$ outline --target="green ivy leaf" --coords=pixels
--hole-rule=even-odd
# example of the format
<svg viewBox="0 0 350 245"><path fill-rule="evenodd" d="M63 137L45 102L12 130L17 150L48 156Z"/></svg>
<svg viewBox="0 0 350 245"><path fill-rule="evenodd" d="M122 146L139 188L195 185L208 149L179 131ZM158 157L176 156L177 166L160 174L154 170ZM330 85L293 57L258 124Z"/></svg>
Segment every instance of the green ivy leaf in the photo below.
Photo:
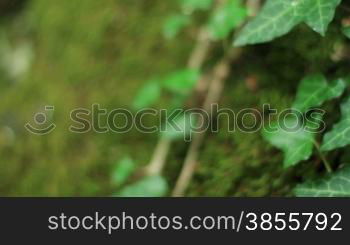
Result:
<svg viewBox="0 0 350 245"><path fill-rule="evenodd" d="M190 12L190 13L196 10L206 10L210 9L213 3L213 0L180 0L180 3L185 12Z"/></svg>
<svg viewBox="0 0 350 245"><path fill-rule="evenodd" d="M324 76L320 74L315 74L306 77L302 80L299 86L297 94L296 99L293 105L293 108L301 112L305 112L311 108L321 106L325 102L332 99L339 97L344 91L346 87L346 82L342 79L338 79L333 82L329 84Z"/></svg>
<svg viewBox="0 0 350 245"><path fill-rule="evenodd" d="M174 38L182 29L190 23L190 19L189 16L185 15L176 15L169 17L166 21L163 30L163 34L165 38L170 39Z"/></svg>
<svg viewBox="0 0 350 245"><path fill-rule="evenodd" d="M186 95L190 93L194 87L198 80L200 76L200 74L198 70L189 69L185 69L174 73L170 75L165 79L164 78L163 84L164 88L168 89L169 91L183 95L186 94Z"/></svg>
<svg viewBox="0 0 350 245"><path fill-rule="evenodd" d="M323 36L324 36L327 30L329 24L333 19L335 14L335 10L337 6L341 3L341 0L304 0L305 4L302 10L300 10L306 12L305 23L308 25L315 31L319 33Z"/></svg>
<svg viewBox="0 0 350 245"><path fill-rule="evenodd" d="M292 30L299 23L304 22L314 30L322 35L324 35L330 22L331 22L334 17L336 7L340 4L341 0L268 0L256 18L255 18L245 26L234 43L237 46L267 42L284 35Z"/></svg>
<svg viewBox="0 0 350 245"><path fill-rule="evenodd" d="M350 38L350 27L343 27L342 30L343 34L347 37Z"/></svg>
<svg viewBox="0 0 350 245"><path fill-rule="evenodd" d="M166 181L163 177L159 176L149 176L131 185L127 186L115 195L121 197L161 197L165 196L168 191L168 186Z"/></svg>
<svg viewBox="0 0 350 245"><path fill-rule="evenodd" d="M263 137L270 143L284 152L284 168L290 167L295 165L301 161L309 159L313 152L315 133L313 133L311 125L308 125L308 127L301 125L301 120L299 120L295 117L291 118L288 118L284 121L272 123L270 128L265 128L263 132Z"/></svg>
<svg viewBox="0 0 350 245"><path fill-rule="evenodd" d="M117 185L121 185L122 184L128 179L135 169L136 168L135 164L131 158L127 157L125 157L117 163L117 164L112 172L112 177L111 179L113 184Z"/></svg>
<svg viewBox="0 0 350 245"><path fill-rule="evenodd" d="M350 167L348 166L327 177L316 181L310 181L300 185L296 187L294 191L296 196L303 197L350 197Z"/></svg>
<svg viewBox="0 0 350 245"><path fill-rule="evenodd" d="M300 23L303 19L303 15L300 15L300 11L298 10L300 7L300 1L286 0L268 0L256 18L255 18L246 25L241 32L235 42L235 46L240 46L248 44L253 44L271 41L272 40L277 37L279 37L289 32L296 24Z"/></svg>
<svg viewBox="0 0 350 245"><path fill-rule="evenodd" d="M341 121L335 125L331 131L325 134L321 148L322 151L328 151L332 150L346 146L350 144L350 98L348 98L346 102L341 106L342 117Z"/></svg>
<svg viewBox="0 0 350 245"><path fill-rule="evenodd" d="M148 107L152 105L160 98L161 94L161 86L159 82L155 80L150 80L152 81L147 82L144 86L138 93L133 103L133 108L137 110Z"/></svg>
<svg viewBox="0 0 350 245"><path fill-rule="evenodd" d="M244 21L247 16L247 8L243 7L240 1L234 0L229 0L227 3L215 11L214 14L210 20L208 27L209 32L210 32L214 39L225 39L231 32L235 28L240 25Z"/></svg>

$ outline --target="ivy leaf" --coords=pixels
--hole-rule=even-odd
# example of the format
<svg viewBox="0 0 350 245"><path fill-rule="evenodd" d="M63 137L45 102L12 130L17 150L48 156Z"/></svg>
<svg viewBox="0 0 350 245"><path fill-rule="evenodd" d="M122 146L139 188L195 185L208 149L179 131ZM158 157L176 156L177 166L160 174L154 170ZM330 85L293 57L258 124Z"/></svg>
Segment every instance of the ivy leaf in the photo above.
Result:
<svg viewBox="0 0 350 245"><path fill-rule="evenodd" d="M339 97L344 91L346 87L346 82L342 79L338 79L333 82L329 84L324 76L320 74L315 74L306 77L302 80L299 86L297 94L296 99L293 105L293 108L302 112L307 112L307 110L313 107L317 107L322 105L326 101Z"/></svg>
<svg viewBox="0 0 350 245"><path fill-rule="evenodd" d="M331 131L325 134L321 148L322 151L328 151L332 150L346 146L350 144L350 98L348 98L346 102L342 105L341 109L342 117L341 121L335 125Z"/></svg>
<svg viewBox="0 0 350 245"><path fill-rule="evenodd" d="M330 23L334 17L336 7L340 4L341 0L268 0L256 18L255 18L245 26L239 35L234 44L238 46L268 42L289 32L297 25L304 22L314 30L322 35L324 35Z"/></svg>
<svg viewBox="0 0 350 245"><path fill-rule="evenodd" d="M350 27L343 27L342 30L343 34L347 37L350 38Z"/></svg>
<svg viewBox="0 0 350 245"><path fill-rule="evenodd" d="M190 18L186 15L176 15L169 17L166 21L163 30L163 34L165 38L170 39L174 38L182 29L190 23Z"/></svg>
<svg viewBox="0 0 350 245"><path fill-rule="evenodd" d="M350 197L350 167L348 166L325 178L320 180L307 182L296 187L294 191L296 196L303 197Z"/></svg>
<svg viewBox="0 0 350 245"><path fill-rule="evenodd" d="M214 14L210 20L208 27L209 32L210 32L214 39L221 40L219 39L224 39L229 35L232 30L238 26L244 21L247 16L247 9L241 5L240 1L234 0L229 0L227 3L215 11Z"/></svg>
<svg viewBox="0 0 350 245"><path fill-rule="evenodd" d="M127 179L132 174L135 169L135 164L131 158L127 157L126 157L119 161L115 167L115 168L112 173L112 183L116 185L120 185L124 183Z"/></svg>
<svg viewBox="0 0 350 245"><path fill-rule="evenodd" d="M213 3L213 0L180 0L180 3L185 12L189 12L190 13L196 10L209 10Z"/></svg>
<svg viewBox="0 0 350 245"><path fill-rule="evenodd" d="M314 128L309 125L305 126L301 125L301 121L296 117L291 118L287 118L283 121L272 123L270 127L264 129L263 133L263 137L270 143L284 152L284 168L290 167L295 165L301 161L309 159L313 152L315 134L313 131Z"/></svg>
<svg viewBox="0 0 350 245"><path fill-rule="evenodd" d="M303 15L301 15L299 9L303 2L302 1L288 0L268 0L256 18L255 18L245 26L235 41L234 45L237 46L266 42L270 41L287 33L292 30L293 27L298 24L303 20Z"/></svg>
<svg viewBox="0 0 350 245"><path fill-rule="evenodd" d="M306 15L305 20L306 24L310 26L313 30L319 33L323 36L325 35L327 29L329 24L333 19L335 14L335 10L338 5L340 4L341 0L305 0L305 2L304 9L301 11L305 11Z"/></svg>
<svg viewBox="0 0 350 245"><path fill-rule="evenodd" d="M144 85L144 86L138 93L133 103L133 108L137 110L148 107L152 105L160 98L161 94L161 88L160 83L156 80L152 80L148 82Z"/></svg>
<svg viewBox="0 0 350 245"><path fill-rule="evenodd" d="M149 176L131 185L127 186L115 195L115 196L122 197L161 197L165 196L168 191L168 186L166 181L163 177L159 176Z"/></svg>
<svg viewBox="0 0 350 245"><path fill-rule="evenodd" d="M164 79L163 84L164 88L168 89L169 91L183 95L191 92L198 80L200 75L198 70L189 69L185 69L174 73L170 75L166 78Z"/></svg>
<svg viewBox="0 0 350 245"><path fill-rule="evenodd" d="M194 119L193 121L190 114L181 114L183 115L179 115L179 117L175 116L172 121L167 121L165 124L165 128L162 132L162 136L169 139L174 140L185 138L190 135L191 135L192 130L192 126L194 126Z"/></svg>

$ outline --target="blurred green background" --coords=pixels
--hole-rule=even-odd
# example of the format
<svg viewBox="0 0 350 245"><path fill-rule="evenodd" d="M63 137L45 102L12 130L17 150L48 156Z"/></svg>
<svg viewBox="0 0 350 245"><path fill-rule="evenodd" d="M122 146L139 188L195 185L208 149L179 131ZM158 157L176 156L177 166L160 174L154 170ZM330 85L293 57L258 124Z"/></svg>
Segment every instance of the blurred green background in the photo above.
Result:
<svg viewBox="0 0 350 245"><path fill-rule="evenodd" d="M162 28L167 17L178 10L177 1L151 0L86 0L80 1L68 0L52 1L42 0L14 1L0 0L0 7L0 159L0 196L109 196L119 190L110 180L117 162L128 154L140 168L148 163L157 141L157 135L143 134L133 131L127 134L105 133L72 134L67 130L70 125L69 112L76 107L90 108L96 102L104 108L128 107L144 82L154 76L167 74L184 66L193 47L196 31L201 23L202 15L179 37L171 41L163 39ZM299 179L299 173L312 170L306 165L297 170L282 171L282 155L263 141L260 134L227 133L223 130L218 133L208 135L200 154L200 165L188 190L187 196L285 196ZM304 71L329 66L329 38L320 41L317 35L302 29L294 33L294 39L283 38L277 43L249 48L245 58L238 68L234 67L221 102L221 106L227 106L236 110L248 107L260 109L265 102L279 109L287 108L291 103L296 86ZM36 112L44 110L45 105L54 105L55 109L51 119L57 125L57 129L49 135L37 136L28 133L22 125L31 120ZM186 152L187 144L181 142L173 147L164 174L171 188L174 184ZM258 89L253 91L245 79L252 74L257 77ZM304 52L316 44L323 52ZM164 97L157 107L166 106L168 98ZM289 63L299 66L300 70L291 70ZM218 44L216 49L221 50L223 44ZM297 44L288 45L295 40L299 40Z"/></svg>

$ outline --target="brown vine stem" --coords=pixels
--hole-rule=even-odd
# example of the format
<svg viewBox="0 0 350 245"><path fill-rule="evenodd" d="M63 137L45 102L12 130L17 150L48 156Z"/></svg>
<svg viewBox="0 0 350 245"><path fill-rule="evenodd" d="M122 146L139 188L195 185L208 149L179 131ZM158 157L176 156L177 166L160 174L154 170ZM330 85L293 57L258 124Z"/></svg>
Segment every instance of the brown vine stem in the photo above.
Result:
<svg viewBox="0 0 350 245"><path fill-rule="evenodd" d="M258 12L261 6L261 1L259 0L247 0L246 5L249 10L249 13L250 17L254 17Z"/></svg>
<svg viewBox="0 0 350 245"><path fill-rule="evenodd" d="M196 44L188 61L187 67L190 69L200 69L209 53L212 45L211 39L206 27L202 27L199 31L197 38ZM158 142L153 154L150 162L146 168L146 175L160 175L165 165L167 156L169 152L172 143L171 139L165 138L166 137L161 137ZM198 93L205 91L206 87L206 78L201 78L196 85L195 91ZM220 6L222 4L222 0L217 0L217 6Z"/></svg>
<svg viewBox="0 0 350 245"><path fill-rule="evenodd" d="M150 162L146 170L146 175L160 175L165 165L167 156L171 146L172 140L168 138L161 137L158 142ZM204 27L199 32L196 46L192 54L189 59L187 67L191 69L200 69L200 68L204 62L206 57L210 50L211 44L209 35ZM197 84L197 87L203 87L202 83L203 79L200 79Z"/></svg>
<svg viewBox="0 0 350 245"><path fill-rule="evenodd" d="M210 115L210 108L213 103L217 103L221 96L225 81L229 75L230 71L230 67L231 63L239 58L242 50L239 48L232 48L227 52L227 55L218 63L214 69L213 76L205 101L202 107L211 117L214 115ZM198 164L198 160L199 151L204 139L206 131L194 135L185 159L182 169L178 178L176 182L175 187L172 194L173 197L180 197L184 196L186 190L191 180L196 168ZM247 0L246 4L248 9L250 10L250 16L255 16L260 8L261 4L261 0ZM206 125L203 117L197 117L198 125Z"/></svg>
<svg viewBox="0 0 350 245"><path fill-rule="evenodd" d="M232 48L224 58L214 67L213 76L205 101L201 109L205 110L211 117L214 115L210 115L210 109L212 104L218 102L220 98L222 91L224 87L224 83L228 76L229 76L231 63L239 57L241 53L241 49ZM193 139L191 143L187 154L180 174L172 194L173 197L179 197L183 196L186 189L189 184L194 172L197 165L197 160L200 148L204 139L205 135L205 131L193 134ZM197 125L207 125L208 122L204 121L206 117L198 117L197 120L198 120Z"/></svg>

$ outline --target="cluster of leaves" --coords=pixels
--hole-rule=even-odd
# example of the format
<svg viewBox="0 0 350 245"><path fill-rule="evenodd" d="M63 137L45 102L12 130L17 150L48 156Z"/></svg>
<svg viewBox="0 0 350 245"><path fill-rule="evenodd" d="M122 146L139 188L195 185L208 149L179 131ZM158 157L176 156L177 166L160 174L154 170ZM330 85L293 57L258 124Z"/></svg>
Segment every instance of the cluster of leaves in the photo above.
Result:
<svg viewBox="0 0 350 245"><path fill-rule="evenodd" d="M233 30L243 23L247 16L247 10L242 4L240 0L227 0L224 4L216 8L210 17L207 26L208 31L210 34L213 40L223 40L228 37ZM189 16L198 10L206 11L212 8L214 0L179 0L182 7L182 13L174 15L168 18L164 26L164 30L163 32L165 37L170 39L175 37L182 29L190 24L192 20L191 16Z"/></svg>
<svg viewBox="0 0 350 245"><path fill-rule="evenodd" d="M317 132L316 128L320 128L321 118L322 114L314 117L315 121L309 121L302 123L301 117L313 108L322 106L322 104L329 100L340 97L344 93L346 86L346 82L343 78L330 82L322 75L318 74L307 76L307 77L301 81L293 107L294 110L300 112L301 116L286 119L282 122L276 122L264 129L263 136L267 141L284 152L284 164L285 168L297 165L301 161L307 160L313 155L314 146L318 149L321 157L324 162L326 167L330 173L331 169L323 154L326 152L346 146L350 144L350 98L347 99L341 107L342 117L340 121L328 132L324 136L320 147L316 140ZM304 23L323 36L325 35L329 24L333 20L337 6L341 3L341 0L267 0L260 13L241 30L234 43L237 46L267 42L286 34L292 30L296 25ZM350 196L350 168L346 167L337 172L317 181L310 181L297 187L295 191L296 195L301 196ZM350 37L350 27L344 26L341 31L348 37Z"/></svg>
<svg viewBox="0 0 350 245"><path fill-rule="evenodd" d="M182 107L185 100L190 94L199 78L200 74L198 70L188 69L183 69L160 78L156 79L152 79L146 83L139 91L134 100L133 105L134 110L138 110L148 108L156 104L164 93L170 94L173 102L170 106L170 110ZM168 191L168 186L166 181L163 177L158 175L145 177L128 185L127 181L136 169L136 165L130 157L126 157L117 163L116 167L113 171L112 180L113 185L118 188L124 186L120 191L115 194L116 196L127 197L158 197L165 196ZM164 126L165 129L160 136L173 140L177 140L191 133L191 119L189 115L181 114L175 119L175 126L165 121Z"/></svg>
<svg viewBox="0 0 350 245"><path fill-rule="evenodd" d="M342 119L328 132L324 135L321 147L319 147L316 138L320 124L320 118L315 122L299 123L303 121L302 118L294 117L284 122L280 122L273 124L275 130L265 129L263 133L264 138L273 145L282 150L285 154L284 163L285 168L297 165L301 161L307 160L312 156L314 147L316 145L322 157L325 152L346 146L350 144L350 96L344 103L341 108L342 114ZM345 79L337 79L332 82L328 82L324 76L319 74L314 74L307 77L301 81L293 107L295 112L308 113L311 109L323 105L326 101L340 97L344 92L347 85ZM330 177L330 182L323 180L321 184L307 183L296 188L297 195L328 195L328 191L320 191L320 189L331 186L345 190L350 183L350 172L348 167L343 170ZM339 185L335 186L330 184L338 181L340 175L342 176L347 175L349 178L349 182L345 181L343 182L346 186ZM331 195L340 195L340 192L335 192ZM279 127L275 125L284 125L284 127ZM308 191L302 192L306 187ZM327 161L325 165L329 168ZM314 192L312 192L312 187L314 187Z"/></svg>
<svg viewBox="0 0 350 245"><path fill-rule="evenodd" d="M309 112L312 108L320 106L327 101L341 96L345 89L346 85L345 81L342 79L338 79L331 83L328 83L325 76L318 74L308 76L301 81L293 107L296 116L286 122L277 122L273 124L274 128L266 130L263 133L264 138L272 144L284 151L285 157L284 166L287 167L293 166L300 162L300 161L309 159L312 154L315 141L316 133L319 127L319 120L315 128L310 125L299 123L304 121L302 117L296 117L300 114ZM328 135L334 135L334 130L325 135L325 139L321 149L331 149L328 145L332 145L333 139ZM277 126L275 125L282 125L285 127ZM332 148L337 148L333 144ZM291 128L294 130L286 130Z"/></svg>
<svg viewBox="0 0 350 245"><path fill-rule="evenodd" d="M161 79L152 79L145 84L139 91L134 100L133 104L133 108L136 110L143 109L154 105L160 99L162 94L162 90L168 91L173 94L173 95L182 99L181 102L190 94L199 78L200 74L198 70L188 69L184 69L170 74Z"/></svg>
<svg viewBox="0 0 350 245"><path fill-rule="evenodd" d="M185 101L190 95L199 79L201 75L199 70L189 69L186 68L172 73L162 78L152 79L145 83L136 96L133 103L133 109L138 110L148 108L156 104L161 98L164 93L171 97L171 103L168 108L170 112L179 108L183 108ZM208 32L213 40L223 40L229 36L235 28L242 24L247 16L247 10L242 4L240 0L226 0L224 4L217 7L210 17L206 26ZM182 12L169 17L165 23L163 33L165 38L170 39L174 38L182 29L190 24L192 20L192 14L198 11L207 11L213 8L214 0L179 0ZM141 180L131 185L128 185L116 194L119 196L163 196L166 192L166 182L161 176L152 176ZM174 124L168 122L164 122L161 136L172 141L184 138L191 134L195 120L189 115L183 113L174 118ZM126 158L119 162L112 178L113 182L116 186L121 186L133 171L131 158Z"/></svg>
<svg viewBox="0 0 350 245"><path fill-rule="evenodd" d="M136 97L133 104L133 109L138 110L148 108L154 105L162 97L162 92L169 93L172 98L172 102L169 109L170 112L178 108L182 108L185 101L191 93L195 85L200 78L200 74L198 70L188 69L183 69L168 75L161 79L153 79L146 83L143 88L141 88ZM164 130L162 130L162 137L166 137L173 140L179 139L184 137L190 133L191 125L192 125L190 116L184 113L175 116L175 125L165 122Z"/></svg>
<svg viewBox="0 0 350 245"><path fill-rule="evenodd" d="M160 79L152 79L145 84L143 88L141 88L134 101L133 106L135 110L146 108L155 104L162 96L162 91L170 92L172 96L172 103L169 109L182 108L185 100L191 93L200 76L200 71L191 69L182 69ZM222 40L228 37L234 29L243 23L247 16L247 10L242 4L240 0L226 0L224 4L217 7L210 17L207 25L207 29L213 40ZM191 22L191 16L194 12L199 10L206 11L213 7L214 0L179 0L181 5L182 13L169 17L165 24L163 33L166 38L173 38L186 26ZM178 127L175 128L173 125L169 125L165 122L167 129L161 136L173 139L179 139L186 135L190 134L191 120L188 115L184 114L179 116L176 123Z"/></svg>

